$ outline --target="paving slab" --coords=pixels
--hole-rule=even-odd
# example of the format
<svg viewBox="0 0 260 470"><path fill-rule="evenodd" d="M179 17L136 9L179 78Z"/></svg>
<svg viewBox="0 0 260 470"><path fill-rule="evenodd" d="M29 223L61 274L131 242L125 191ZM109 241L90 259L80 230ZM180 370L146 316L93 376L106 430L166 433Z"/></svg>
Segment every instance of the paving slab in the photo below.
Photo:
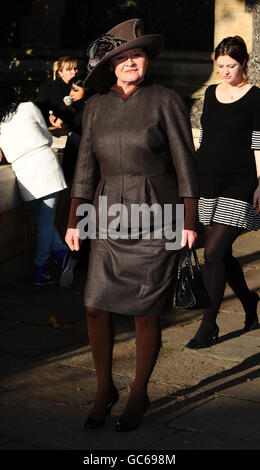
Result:
<svg viewBox="0 0 260 470"><path fill-rule="evenodd" d="M85 407L94 400L94 392L96 385L96 379L94 371L85 370L83 374L81 369L68 367L58 364L53 365L45 365L40 368L32 368L19 374L11 375L2 381L2 386L5 392L0 395L0 407L8 398L8 402L16 403L16 399L20 403L24 401L25 405L29 401L35 398L50 400L54 402L66 404L71 403L81 407Z"/></svg>
<svg viewBox="0 0 260 470"><path fill-rule="evenodd" d="M218 359L222 359L230 361L240 362L249 356L260 353L260 329L255 330L244 334L241 328L241 318L235 315L220 314L217 321L220 329L220 333L218 343L210 347L196 350L186 349L189 352L199 356L206 356ZM190 339L193 338L199 326L200 322L196 321L184 326L178 326L174 328L165 329L163 332L163 345L168 348L180 349L185 347Z"/></svg>
<svg viewBox="0 0 260 470"><path fill-rule="evenodd" d="M167 450L171 451L175 450L190 451L203 451L207 450L211 451L228 450L235 450L239 452L245 450L247 451L252 450L259 450L259 441L247 440L247 441L237 438L215 434L207 432L203 433L203 432L180 431L176 429L175 432L153 443L150 449L153 450Z"/></svg>
<svg viewBox="0 0 260 470"><path fill-rule="evenodd" d="M185 351L171 350L173 351L166 351L162 350L160 354L152 376L157 381L162 381L165 383L172 383L179 386L181 388L192 386L199 383L210 376L221 373L224 370L229 369L231 365L230 362L225 360L219 361L214 358L207 357L206 359L202 356L196 356Z"/></svg>
<svg viewBox="0 0 260 470"><path fill-rule="evenodd" d="M154 383L167 385L173 385L179 388L196 384L207 377L221 372L231 367L230 361L217 361L213 358L207 358L207 361L202 357L187 353L182 347L180 350L173 348L165 347L164 342L151 378ZM115 383L118 376L128 376L130 385L135 375L135 341L116 342L114 349L113 362L113 373L115 377ZM75 367L80 367L94 370L94 366L93 359L88 349L82 349L72 354L66 354L58 358L60 363Z"/></svg>
<svg viewBox="0 0 260 470"><path fill-rule="evenodd" d="M250 336L250 341L244 335L236 337L233 338L231 337L223 339L220 338L219 342L209 348L205 348L194 351L194 354L201 356L206 356L213 358L220 359L224 359L228 361L239 362L243 361L250 356L260 353L260 348L259 337Z"/></svg>
<svg viewBox="0 0 260 470"><path fill-rule="evenodd" d="M189 431L222 435L240 439L258 441L260 450L260 421L255 417L260 416L260 403L227 397L219 397L211 400L199 407L194 409L189 413L179 417L169 422L169 426L178 429ZM250 434L247 432L250 428Z"/></svg>
<svg viewBox="0 0 260 470"><path fill-rule="evenodd" d="M255 402L260 403L260 372L259 367L254 370L247 371L244 376L244 381L240 381L242 382L229 387L227 387L221 394L225 396L234 397L240 399L250 400L251 402Z"/></svg>
<svg viewBox="0 0 260 470"><path fill-rule="evenodd" d="M107 421L104 427L94 430L89 431L84 429L83 424L86 417L86 410L69 404L58 404L51 401L35 399L29 400L26 406L21 402L17 401L15 406L10 405L1 410L1 418L5 423L5 437L17 441L46 450L82 450L107 449L111 450L132 449L143 449L148 447L153 442L154 438L159 439L159 437L169 434L167 427L154 422L149 415L145 416L144 421L146 421L146 433L141 427L132 433L116 433L115 428L116 418L112 418ZM16 425L22 422L22 426Z"/></svg>
<svg viewBox="0 0 260 470"><path fill-rule="evenodd" d="M10 326L11 328L11 323L16 324L23 323L27 323L33 325L37 325L41 326L48 325L48 322L52 316L57 320L58 326L65 326L71 323L81 320L85 320L84 311L79 308L75 308L75 306L59 304L57 305L49 301L45 302L45 307L46 308L42 309L37 301L32 301L30 304L23 307L22 311L18 312L15 306L9 310L13 318L16 318L16 322L12 322L9 320ZM3 321L7 322L7 320L1 320Z"/></svg>
<svg viewBox="0 0 260 470"><path fill-rule="evenodd" d="M59 350L75 344L84 343L86 340L86 332L82 331L81 337L79 334L73 334L70 330L47 327L40 327L29 325L22 325L17 327L14 334L14 328L0 333L0 337L1 351L8 352L26 357L35 357Z"/></svg>
<svg viewBox="0 0 260 470"><path fill-rule="evenodd" d="M0 367L1 373L0 386L1 388L1 384L5 377L17 372L17 370L23 370L29 368L33 365L37 364L37 361L36 361L32 358L13 354L8 352L7 353L2 351L1 350L0 357Z"/></svg>

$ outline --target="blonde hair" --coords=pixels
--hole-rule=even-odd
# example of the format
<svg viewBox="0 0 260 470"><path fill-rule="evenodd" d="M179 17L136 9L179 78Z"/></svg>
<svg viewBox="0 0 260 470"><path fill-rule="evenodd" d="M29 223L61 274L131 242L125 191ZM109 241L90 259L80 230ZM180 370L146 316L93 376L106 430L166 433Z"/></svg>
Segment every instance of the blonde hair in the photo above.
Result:
<svg viewBox="0 0 260 470"><path fill-rule="evenodd" d="M78 60L72 57L68 56L63 56L53 63L53 80L56 80L59 73L66 65L67 69L78 68Z"/></svg>

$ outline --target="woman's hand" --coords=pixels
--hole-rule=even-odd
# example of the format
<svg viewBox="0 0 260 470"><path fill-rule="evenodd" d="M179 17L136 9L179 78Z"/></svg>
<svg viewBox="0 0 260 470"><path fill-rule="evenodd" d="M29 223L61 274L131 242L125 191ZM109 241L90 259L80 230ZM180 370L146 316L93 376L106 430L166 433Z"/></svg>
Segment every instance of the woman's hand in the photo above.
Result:
<svg viewBox="0 0 260 470"><path fill-rule="evenodd" d="M57 117L52 114L53 115L49 115L49 120L52 126L59 128L63 128L65 127L65 123L61 119Z"/></svg>
<svg viewBox="0 0 260 470"><path fill-rule="evenodd" d="M198 236L197 232L190 230L183 229L182 232L182 237L181 246L183 247L187 245L188 243L188 247L191 249L195 243Z"/></svg>
<svg viewBox="0 0 260 470"><path fill-rule="evenodd" d="M254 215L256 215L260 214L260 181L254 193L253 199Z"/></svg>
<svg viewBox="0 0 260 470"><path fill-rule="evenodd" d="M76 228L68 228L66 233L65 240L71 251L79 251L80 247L80 245L79 230Z"/></svg>

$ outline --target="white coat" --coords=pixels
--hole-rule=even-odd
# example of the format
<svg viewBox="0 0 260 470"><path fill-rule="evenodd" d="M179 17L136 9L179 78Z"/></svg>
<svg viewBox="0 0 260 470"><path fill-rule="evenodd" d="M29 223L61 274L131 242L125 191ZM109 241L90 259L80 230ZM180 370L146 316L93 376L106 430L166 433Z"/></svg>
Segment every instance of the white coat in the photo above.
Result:
<svg viewBox="0 0 260 470"><path fill-rule="evenodd" d="M40 198L67 188L61 166L57 156L51 148L52 141L52 137L49 132L41 112L32 102L24 102L20 103L15 113L5 121L0 124L0 147L3 151L7 161L11 164L16 176L21 195L24 201L28 201Z"/></svg>

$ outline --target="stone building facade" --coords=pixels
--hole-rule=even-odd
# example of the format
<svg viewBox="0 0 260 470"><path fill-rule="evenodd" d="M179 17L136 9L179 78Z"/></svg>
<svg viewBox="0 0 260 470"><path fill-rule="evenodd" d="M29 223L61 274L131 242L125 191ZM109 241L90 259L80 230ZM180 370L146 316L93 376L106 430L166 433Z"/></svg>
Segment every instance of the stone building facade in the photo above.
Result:
<svg viewBox="0 0 260 470"><path fill-rule="evenodd" d="M169 87L173 87L182 94L190 105L192 124L196 130L199 126L199 118L201 110L201 102L205 89L209 84L218 80L212 58L214 49L222 38L231 35L240 34L245 40L251 56L249 66L250 79L256 84L260 83L259 63L260 51L260 0L182 0L151 0L147 1L131 0L106 1L88 0L25 0L17 2L7 0L5 3L10 6L8 27L6 33L2 26L2 41L0 35L0 75L20 82L24 89L36 88L40 82L52 77L52 64L59 57L65 54L75 56L80 59L84 68L84 48L94 39L120 21L134 17L144 18L146 32L157 32L165 35L166 39L165 49L152 65L152 72L159 81ZM12 30L12 25L16 25L16 31ZM15 17L13 9L14 4L16 11Z"/></svg>

